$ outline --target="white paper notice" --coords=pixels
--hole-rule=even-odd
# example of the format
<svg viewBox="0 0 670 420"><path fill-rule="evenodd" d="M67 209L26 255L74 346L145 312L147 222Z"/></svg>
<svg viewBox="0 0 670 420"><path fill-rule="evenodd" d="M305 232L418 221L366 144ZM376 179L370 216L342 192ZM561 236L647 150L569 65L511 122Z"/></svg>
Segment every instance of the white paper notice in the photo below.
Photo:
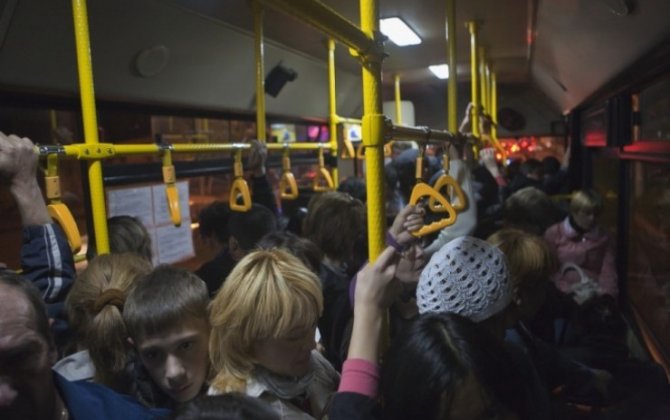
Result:
<svg viewBox="0 0 670 420"><path fill-rule="evenodd" d="M190 218L189 195L189 181L179 181L177 185L181 217L181 227L174 227L169 216L164 183L140 187L119 188L109 189L107 193L108 213L109 217L121 215L128 215L136 217L143 223L152 239L153 264L168 264L185 260L194 256L194 250Z"/></svg>
<svg viewBox="0 0 670 420"><path fill-rule="evenodd" d="M190 219L184 219L180 227L176 227L172 224L156 228L156 237L158 252L159 262L167 264L182 261L194 256L194 251L192 239L191 224Z"/></svg>
<svg viewBox="0 0 670 420"><path fill-rule="evenodd" d="M124 215L134 216L140 220L147 228L154 225L154 216L152 196L152 189L150 185L143 187L139 187L112 189L107 191L108 217Z"/></svg>

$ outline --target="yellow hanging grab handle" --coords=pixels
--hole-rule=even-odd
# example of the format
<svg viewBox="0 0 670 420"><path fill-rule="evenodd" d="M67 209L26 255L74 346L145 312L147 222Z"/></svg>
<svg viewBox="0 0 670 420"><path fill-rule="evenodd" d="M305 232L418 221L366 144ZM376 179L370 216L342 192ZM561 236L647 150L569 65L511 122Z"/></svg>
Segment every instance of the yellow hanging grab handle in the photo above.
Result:
<svg viewBox="0 0 670 420"><path fill-rule="evenodd" d="M358 146L356 150L356 158L359 160L364 160L365 158L365 148L363 142L361 141Z"/></svg>
<svg viewBox="0 0 670 420"><path fill-rule="evenodd" d="M235 178L231 187L229 195L229 206L232 210L240 212L246 212L251 208L252 204L251 197L248 185L243 176L242 157L242 148L235 151L234 166L234 174ZM242 199L242 204L238 204L237 199L240 195Z"/></svg>
<svg viewBox="0 0 670 420"><path fill-rule="evenodd" d="M387 143L384 144L384 156L387 157L391 157L393 154L393 145L395 141L392 140Z"/></svg>
<svg viewBox="0 0 670 420"><path fill-rule="evenodd" d="M290 156L289 149L287 145L284 150L284 154L282 160L282 166L283 170L282 175L279 182L279 186L281 199L288 200L293 200L298 198L298 189L294 174L291 171Z"/></svg>
<svg viewBox="0 0 670 420"><path fill-rule="evenodd" d="M49 201L47 208L49 215L53 219L60 225L64 232L71 250L75 254L81 250L81 237L76 223L69 209L61 200L60 180L58 174L58 157L54 154L49 154L47 158L47 170L45 178L46 195Z"/></svg>
<svg viewBox="0 0 670 420"><path fill-rule="evenodd" d="M168 148L163 151L163 165L162 169L163 179L165 186L167 205L168 212L170 216L171 221L175 227L179 227L181 224L181 215L178 192L176 184L176 175L174 166L172 161L171 150Z"/></svg>
<svg viewBox="0 0 670 420"><path fill-rule="evenodd" d="M334 183L330 173L325 166L324 161L324 155L323 148L319 148L318 163L319 167L314 178L313 189L316 192L321 192L332 191L334 188Z"/></svg>
<svg viewBox="0 0 670 420"><path fill-rule="evenodd" d="M423 148L420 148L419 154L416 161L416 175L417 182L412 191L409 204L413 205L417 205L422 198L427 197L436 200L443 209L447 213L447 217L424 226L416 231L412 232L412 235L419 237L429 234L442 229L456 222L456 212L446 198L422 180L423 166Z"/></svg>
<svg viewBox="0 0 670 420"><path fill-rule="evenodd" d="M445 151L443 158L443 173L436 181L433 187L433 189L439 193L441 192L443 188L446 188L445 192L448 197L451 193L456 195L457 200L457 204L452 204L452 208L457 212L460 212L466 209L468 205L467 197L458 182L454 178L449 175L449 156ZM431 198L429 201L429 208L434 212L442 212L447 210L435 199Z"/></svg>
<svg viewBox="0 0 670 420"><path fill-rule="evenodd" d="M353 144L351 140L347 138L343 138L343 146L342 151L340 157L343 159L353 159L357 156L356 155Z"/></svg>

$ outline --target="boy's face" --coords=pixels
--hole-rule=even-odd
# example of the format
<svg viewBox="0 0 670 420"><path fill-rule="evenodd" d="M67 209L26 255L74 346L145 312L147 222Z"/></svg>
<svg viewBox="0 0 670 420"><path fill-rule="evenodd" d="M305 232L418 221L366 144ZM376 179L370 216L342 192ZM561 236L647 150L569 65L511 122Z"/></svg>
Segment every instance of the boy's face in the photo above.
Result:
<svg viewBox="0 0 670 420"><path fill-rule="evenodd" d="M208 347L210 326L205 319L191 319L187 322L181 323L156 334L147 336L135 343L137 351L142 362L154 382L164 393L177 402L185 402L191 400L199 394L206 379L209 367Z"/></svg>

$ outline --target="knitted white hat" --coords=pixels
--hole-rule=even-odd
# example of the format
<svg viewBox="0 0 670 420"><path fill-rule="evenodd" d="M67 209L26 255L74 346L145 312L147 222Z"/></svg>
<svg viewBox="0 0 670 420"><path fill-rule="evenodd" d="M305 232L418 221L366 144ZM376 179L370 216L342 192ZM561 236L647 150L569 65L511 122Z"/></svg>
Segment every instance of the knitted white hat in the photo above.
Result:
<svg viewBox="0 0 670 420"><path fill-rule="evenodd" d="M512 294L507 264L504 255L500 249L478 238L464 236L450 241L434 254L421 274L417 289L417 303L420 313L454 313L466 317L475 322L480 322L498 313L511 303Z"/></svg>

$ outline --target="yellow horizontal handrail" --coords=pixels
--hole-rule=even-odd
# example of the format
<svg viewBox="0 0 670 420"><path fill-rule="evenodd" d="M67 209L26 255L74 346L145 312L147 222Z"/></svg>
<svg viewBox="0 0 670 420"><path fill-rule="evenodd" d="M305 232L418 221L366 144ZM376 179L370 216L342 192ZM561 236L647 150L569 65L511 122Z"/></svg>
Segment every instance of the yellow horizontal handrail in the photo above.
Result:
<svg viewBox="0 0 670 420"><path fill-rule="evenodd" d="M383 54L383 45L378 43L364 32L356 25L348 20L337 12L319 1L307 0L260 0L261 3L281 10L291 15L297 19L313 26L331 36L343 44L357 52L359 55L368 54L373 54L381 57Z"/></svg>
<svg viewBox="0 0 670 420"><path fill-rule="evenodd" d="M168 146L155 144L123 144L101 143L91 145L84 143L78 143L69 145L37 145L35 149L38 154L45 156L53 154L85 160L90 159L94 160L128 155L159 154L169 147L173 153L208 153L250 149L250 144L246 143L197 144L172 144ZM287 145L272 143L266 145L269 150L282 150L287 147L291 150L318 150L331 147L326 143L309 142L311 143L291 143Z"/></svg>
<svg viewBox="0 0 670 420"><path fill-rule="evenodd" d="M457 134L452 133L448 131L430 129L426 127L414 127L389 124L387 121L386 134L386 138L396 140L412 140L421 143L427 143L433 141L444 141L458 143L462 141Z"/></svg>

